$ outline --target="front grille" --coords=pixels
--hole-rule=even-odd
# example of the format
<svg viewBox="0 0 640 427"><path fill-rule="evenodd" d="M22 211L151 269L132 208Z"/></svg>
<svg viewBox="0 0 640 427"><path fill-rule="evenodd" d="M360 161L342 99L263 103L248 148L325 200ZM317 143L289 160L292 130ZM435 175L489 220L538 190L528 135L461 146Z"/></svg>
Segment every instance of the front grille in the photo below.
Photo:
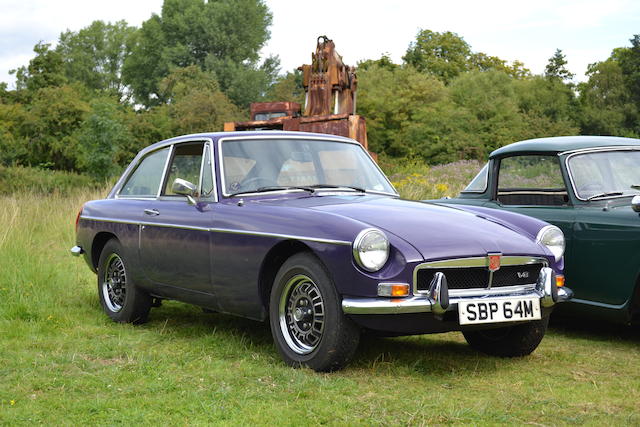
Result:
<svg viewBox="0 0 640 427"><path fill-rule="evenodd" d="M439 270L437 269L424 269L418 270L417 277L417 287L418 291L427 291L435 273L439 271L445 274L449 289L459 289L482 288L487 287L489 279L489 270L485 267L470 267L466 268L448 268Z"/></svg>
<svg viewBox="0 0 640 427"><path fill-rule="evenodd" d="M442 272L446 277L449 289L464 289L487 288L489 284L490 273L487 267L452 267L448 268L422 268L417 271L416 278L416 290L420 292L424 292L429 290L430 284L436 272ZM537 282L543 264L539 263L534 264L514 265L503 266L493 273L491 288L510 286L531 284Z"/></svg>
<svg viewBox="0 0 640 427"><path fill-rule="evenodd" d="M494 272L493 276L492 287L496 287L529 284L538 282L537 281L543 264L530 264L526 265L505 266Z"/></svg>

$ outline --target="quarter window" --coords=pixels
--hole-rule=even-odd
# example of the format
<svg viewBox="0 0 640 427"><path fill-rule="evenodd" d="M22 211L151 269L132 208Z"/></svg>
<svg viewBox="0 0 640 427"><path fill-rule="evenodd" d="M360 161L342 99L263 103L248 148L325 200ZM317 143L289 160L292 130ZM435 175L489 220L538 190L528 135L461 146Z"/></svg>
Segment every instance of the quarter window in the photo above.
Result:
<svg viewBox="0 0 640 427"><path fill-rule="evenodd" d="M531 205L560 206L568 204L568 196L557 156L543 155L524 155L504 158L500 162L498 181L498 190L497 197L498 201L505 205Z"/></svg>
<svg viewBox="0 0 640 427"><path fill-rule="evenodd" d="M149 154L144 158L140 162L133 173L129 177L123 186L119 194L122 197L156 197L158 193L162 178L163 171L169 151L168 147Z"/></svg>

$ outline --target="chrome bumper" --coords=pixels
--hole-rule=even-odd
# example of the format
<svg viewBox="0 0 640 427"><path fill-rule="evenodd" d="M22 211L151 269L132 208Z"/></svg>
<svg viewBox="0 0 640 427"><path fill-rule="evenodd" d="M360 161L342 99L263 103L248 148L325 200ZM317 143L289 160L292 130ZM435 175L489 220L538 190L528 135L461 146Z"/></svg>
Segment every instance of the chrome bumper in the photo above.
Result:
<svg viewBox="0 0 640 427"><path fill-rule="evenodd" d="M84 253L84 249L82 247L78 246L75 246L71 248L70 251L72 255L77 257L83 254Z"/></svg>
<svg viewBox="0 0 640 427"><path fill-rule="evenodd" d="M557 303L567 301L573 297L573 291L565 287L557 288L555 284L555 275L550 268L544 267L541 271L540 278L534 287L517 291L494 292L483 294L481 289L476 295L450 296L445 280L438 280L433 282L430 294L395 299L387 298L344 298L342 302L342 309L345 314L389 314L432 313L441 314L447 311L457 311L458 302L470 299L501 297L509 296L518 297L528 297L539 298L542 307L551 307Z"/></svg>

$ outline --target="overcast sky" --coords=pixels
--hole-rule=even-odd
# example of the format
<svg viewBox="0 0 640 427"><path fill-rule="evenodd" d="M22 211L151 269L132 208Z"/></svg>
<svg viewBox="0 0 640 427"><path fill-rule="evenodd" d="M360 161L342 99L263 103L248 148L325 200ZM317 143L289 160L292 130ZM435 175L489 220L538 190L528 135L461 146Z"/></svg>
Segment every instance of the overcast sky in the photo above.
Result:
<svg viewBox="0 0 640 427"><path fill-rule="evenodd" d="M334 41L346 64L354 65L361 59L376 59L387 52L397 63L420 29L455 32L466 40L476 52L480 51L509 61L520 60L536 74L542 73L549 57L559 48L566 54L569 69L577 75L576 80L582 80L588 64L606 59L615 47L630 46L629 39L640 32L640 0L537 0L533 1L501 0L470 1L442 0L325 0L320 2L300 0L265 0L273 14L270 40L263 50L263 54L278 54L281 60L282 71L291 70L304 63L309 63L317 36L326 35ZM33 56L32 47L41 40L55 44L60 33L67 29L76 31L88 25L94 20L115 21L123 19L137 27L153 13L160 13L162 0L111 0L107 2L95 0L0 0L0 81L8 82L13 87L14 78L8 74L9 70L28 63Z"/></svg>

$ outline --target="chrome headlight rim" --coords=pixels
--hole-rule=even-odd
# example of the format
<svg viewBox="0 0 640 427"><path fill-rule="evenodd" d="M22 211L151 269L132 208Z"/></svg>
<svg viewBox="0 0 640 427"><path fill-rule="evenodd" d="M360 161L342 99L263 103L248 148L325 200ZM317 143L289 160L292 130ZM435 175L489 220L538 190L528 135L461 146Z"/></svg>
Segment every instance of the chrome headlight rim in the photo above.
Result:
<svg viewBox="0 0 640 427"><path fill-rule="evenodd" d="M535 241L547 248L554 256L556 262L560 261L564 254L566 247L566 243L563 232L559 227L552 225L548 225L539 230ZM549 235L551 233L559 233L562 239L561 246L553 246L549 245L545 240ZM560 247L559 250L556 248Z"/></svg>
<svg viewBox="0 0 640 427"><path fill-rule="evenodd" d="M381 230L376 228L366 228L359 232L353 242L352 249L353 257L359 267L368 272L376 272L382 269L386 264L389 258L390 248L389 240L385 233ZM372 233L380 235L384 240L384 245L385 255L383 260L374 265L367 265L367 262L361 257L361 245L366 237Z"/></svg>

